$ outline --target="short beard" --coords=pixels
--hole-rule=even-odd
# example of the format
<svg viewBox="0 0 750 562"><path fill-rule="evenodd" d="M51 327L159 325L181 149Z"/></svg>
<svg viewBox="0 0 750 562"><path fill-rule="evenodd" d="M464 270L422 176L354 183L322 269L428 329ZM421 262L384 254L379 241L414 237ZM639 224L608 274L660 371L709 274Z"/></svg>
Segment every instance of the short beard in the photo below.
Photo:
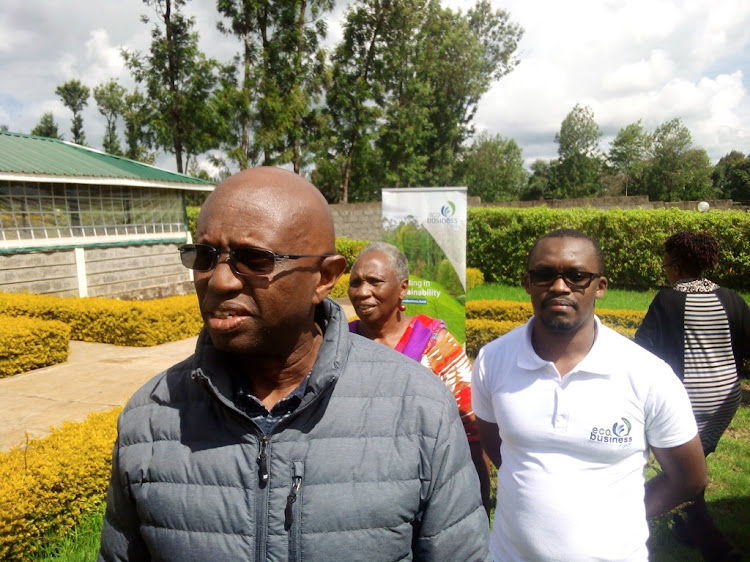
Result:
<svg viewBox="0 0 750 562"><path fill-rule="evenodd" d="M543 325L551 332L562 333L567 333L572 331L575 329L575 325L570 321L559 318L555 318L547 320L541 319Z"/></svg>

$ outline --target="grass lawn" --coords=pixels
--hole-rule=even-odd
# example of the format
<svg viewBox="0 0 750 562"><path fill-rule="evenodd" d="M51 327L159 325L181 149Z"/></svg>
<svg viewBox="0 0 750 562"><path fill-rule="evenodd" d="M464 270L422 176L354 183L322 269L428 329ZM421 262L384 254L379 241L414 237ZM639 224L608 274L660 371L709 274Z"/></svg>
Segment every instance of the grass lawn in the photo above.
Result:
<svg viewBox="0 0 750 562"><path fill-rule="evenodd" d="M96 561L98 553L105 506L103 505L101 510L82 518L74 530L68 535L51 541L43 547L37 556L30 557L31 561L60 562L92 562Z"/></svg>

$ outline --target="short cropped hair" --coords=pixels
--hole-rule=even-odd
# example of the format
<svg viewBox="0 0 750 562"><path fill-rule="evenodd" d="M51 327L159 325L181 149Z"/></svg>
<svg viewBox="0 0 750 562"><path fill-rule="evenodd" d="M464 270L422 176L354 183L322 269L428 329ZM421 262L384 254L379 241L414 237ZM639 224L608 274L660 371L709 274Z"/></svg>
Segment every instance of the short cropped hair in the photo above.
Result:
<svg viewBox="0 0 750 562"><path fill-rule="evenodd" d="M705 232L695 232L684 230L671 235L664 243L665 253L679 268L682 272L693 277L701 277L703 272L711 269L718 264L719 248L718 242L714 236Z"/></svg>
<svg viewBox="0 0 750 562"><path fill-rule="evenodd" d="M394 245L384 242L372 242L361 251L355 262L368 253L375 251L381 252L387 255L391 267L395 272L399 282L409 279L409 273L408 262L404 254Z"/></svg>
<svg viewBox="0 0 750 562"><path fill-rule="evenodd" d="M539 243L545 239L554 238L571 238L587 240L591 244L594 249L597 262L598 271L593 273L604 274L605 268L605 263L604 254L599 244L595 239L581 231L569 228L561 228L549 232L537 239L529 252L527 259L527 269L529 268L532 257Z"/></svg>

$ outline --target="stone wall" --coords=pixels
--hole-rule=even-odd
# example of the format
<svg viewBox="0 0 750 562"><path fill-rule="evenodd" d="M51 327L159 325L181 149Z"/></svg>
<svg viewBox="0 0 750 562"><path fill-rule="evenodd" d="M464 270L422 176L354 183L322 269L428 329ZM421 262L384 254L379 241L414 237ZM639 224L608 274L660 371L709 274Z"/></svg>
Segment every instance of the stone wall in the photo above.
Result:
<svg viewBox="0 0 750 562"><path fill-rule="evenodd" d="M26 292L62 296L83 296L129 298L152 298L193 292L190 273L180 262L178 244L153 244L128 246L102 247L10 254L0 254L0 291L13 292Z"/></svg>
<svg viewBox="0 0 750 562"><path fill-rule="evenodd" d="M53 251L11 254L0 254L0 291L9 292L26 292L38 294L52 294L62 296L79 296L75 254L73 249Z"/></svg>
<svg viewBox="0 0 750 562"><path fill-rule="evenodd" d="M382 206L380 202L334 204L330 206L334 221L336 236L341 236L359 240L377 241L382 240Z"/></svg>

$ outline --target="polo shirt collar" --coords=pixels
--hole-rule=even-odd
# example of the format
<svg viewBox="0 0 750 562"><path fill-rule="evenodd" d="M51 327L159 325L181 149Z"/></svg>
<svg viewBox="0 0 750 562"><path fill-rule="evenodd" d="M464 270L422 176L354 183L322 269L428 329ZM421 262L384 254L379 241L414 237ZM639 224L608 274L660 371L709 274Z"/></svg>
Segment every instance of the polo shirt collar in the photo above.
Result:
<svg viewBox="0 0 750 562"><path fill-rule="evenodd" d="M608 346L602 341L607 339L606 331L596 314L594 318L595 326L595 338L591 349L587 355L571 372L585 371L589 373L606 376L610 376L612 369L611 354L607 353ZM527 324L524 336L519 350L517 363L520 368L533 371L545 368L551 363L538 356L533 347L531 339L535 319L533 315Z"/></svg>

